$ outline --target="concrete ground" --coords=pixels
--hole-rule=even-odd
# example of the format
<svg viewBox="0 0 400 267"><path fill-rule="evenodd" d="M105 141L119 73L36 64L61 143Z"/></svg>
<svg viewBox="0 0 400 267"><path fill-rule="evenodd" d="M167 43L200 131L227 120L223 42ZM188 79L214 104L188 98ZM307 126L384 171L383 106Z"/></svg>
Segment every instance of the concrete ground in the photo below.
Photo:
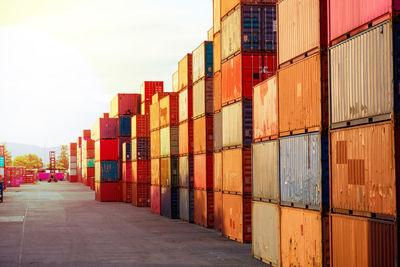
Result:
<svg viewBox="0 0 400 267"><path fill-rule="evenodd" d="M101 203L94 200L94 192L84 185L66 182L50 183L43 182L35 185L23 185L19 188L8 188L5 194L5 202L0 204L0 266L147 266L266 266L251 257L251 245L240 244L225 238L217 231L186 223L179 220L173 220L150 213L149 208L139 208L123 203Z"/></svg>

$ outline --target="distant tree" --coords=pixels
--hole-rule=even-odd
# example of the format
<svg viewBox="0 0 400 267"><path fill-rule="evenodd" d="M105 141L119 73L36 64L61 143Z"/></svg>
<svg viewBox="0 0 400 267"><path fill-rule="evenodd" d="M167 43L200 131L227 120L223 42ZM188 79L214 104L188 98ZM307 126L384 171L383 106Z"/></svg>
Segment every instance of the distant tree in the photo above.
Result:
<svg viewBox="0 0 400 267"><path fill-rule="evenodd" d="M11 151L10 153L7 149L7 145L4 141L3 145L4 147L5 160L6 166L12 166L12 156Z"/></svg>
<svg viewBox="0 0 400 267"><path fill-rule="evenodd" d="M64 145L62 147L61 145L61 150L59 155L58 156L56 163L57 168L63 168L68 169L69 167L69 159L68 146Z"/></svg>
<svg viewBox="0 0 400 267"><path fill-rule="evenodd" d="M13 163L13 166L20 166L25 167L28 169L34 169L43 168L43 162L41 158L34 154L26 154L28 155L14 157L16 158L14 159Z"/></svg>

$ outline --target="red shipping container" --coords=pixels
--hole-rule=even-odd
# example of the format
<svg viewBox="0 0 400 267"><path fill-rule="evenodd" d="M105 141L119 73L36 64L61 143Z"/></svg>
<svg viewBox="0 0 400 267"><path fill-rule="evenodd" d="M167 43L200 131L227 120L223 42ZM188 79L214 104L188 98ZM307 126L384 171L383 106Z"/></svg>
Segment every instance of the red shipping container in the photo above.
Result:
<svg viewBox="0 0 400 267"><path fill-rule="evenodd" d="M132 188L133 183L131 182L123 182L122 187L122 202L129 203L133 202L132 201L132 192L133 186Z"/></svg>
<svg viewBox="0 0 400 267"><path fill-rule="evenodd" d="M76 175L70 175L69 177L69 181L72 183L74 183L78 182L78 176Z"/></svg>
<svg viewBox="0 0 400 267"><path fill-rule="evenodd" d="M389 18L389 16L384 16L392 14L396 10L400 10L400 0L351 0L353 1L345 0L328 0L329 34L329 40L332 41L338 38L344 39L349 32L356 31L353 35L368 28L371 22L376 21L373 25Z"/></svg>
<svg viewBox="0 0 400 267"><path fill-rule="evenodd" d="M139 207L148 207L150 203L149 194L149 188L150 184L146 184L138 183L140 184L134 183L132 185L132 205Z"/></svg>
<svg viewBox="0 0 400 267"><path fill-rule="evenodd" d="M149 115L137 115L132 117L131 124L131 137L132 139L137 138L149 138L150 136L150 123L149 119L150 119Z"/></svg>
<svg viewBox="0 0 400 267"><path fill-rule="evenodd" d="M77 143L70 143L70 149L69 147L70 152L70 156L72 156L76 155L77 151Z"/></svg>
<svg viewBox="0 0 400 267"><path fill-rule="evenodd" d="M141 98L142 102L147 100L151 100L152 96L157 93L159 92L163 92L164 86L164 82L162 81L144 81L141 86Z"/></svg>
<svg viewBox="0 0 400 267"><path fill-rule="evenodd" d="M87 170L87 177L92 178L90 177L95 177L95 168L93 167L88 167Z"/></svg>
<svg viewBox="0 0 400 267"><path fill-rule="evenodd" d="M169 95L165 97L160 100L160 127L163 127L173 125L178 125L179 119L179 95L176 93L170 93Z"/></svg>
<svg viewBox="0 0 400 267"><path fill-rule="evenodd" d="M94 125L91 132L92 136L92 140L96 141L100 139L113 139L117 138L117 131L118 119L116 118L99 118ZM78 146L80 146L79 143Z"/></svg>
<svg viewBox="0 0 400 267"><path fill-rule="evenodd" d="M82 135L83 140L90 140L91 138L91 130L83 130Z"/></svg>
<svg viewBox="0 0 400 267"><path fill-rule="evenodd" d="M222 91L221 96L222 106L238 101L244 98L252 99L253 87L268 78L272 77L276 73L277 67L277 58L276 53L247 53L245 54L240 54L230 59L222 64L222 82L221 89Z"/></svg>
<svg viewBox="0 0 400 267"><path fill-rule="evenodd" d="M109 113L103 113L101 116L101 118L110 118L109 115Z"/></svg>
<svg viewBox="0 0 400 267"><path fill-rule="evenodd" d="M213 196L214 196L212 191L200 190L196 190L195 188L194 193L194 222L205 227L213 227L214 223L214 205Z"/></svg>
<svg viewBox="0 0 400 267"><path fill-rule="evenodd" d="M132 162L132 181L135 183L150 183L151 179L151 160L140 160Z"/></svg>
<svg viewBox="0 0 400 267"><path fill-rule="evenodd" d="M152 100L150 99L151 100L147 100L141 103L141 115L150 115L150 105L152 104Z"/></svg>
<svg viewBox="0 0 400 267"><path fill-rule="evenodd" d="M125 182L132 182L132 162L128 161L129 162L123 162L122 165L122 180Z"/></svg>
<svg viewBox="0 0 400 267"><path fill-rule="evenodd" d="M82 137L78 137L77 142L77 147L80 148L81 148L82 144Z"/></svg>
<svg viewBox="0 0 400 267"><path fill-rule="evenodd" d="M96 183L95 186L95 198L97 201L106 202L120 202L121 200L121 194L120 183Z"/></svg>
<svg viewBox="0 0 400 267"><path fill-rule="evenodd" d="M156 214L160 214L161 200L160 196L161 192L161 187L157 185L158 186L151 186L151 212Z"/></svg>
<svg viewBox="0 0 400 267"><path fill-rule="evenodd" d="M202 154L198 154L194 155L194 188L197 189L204 189L202 190L208 189L212 190L213 188L213 169L214 165L213 158L213 153L207 153Z"/></svg>
<svg viewBox="0 0 400 267"><path fill-rule="evenodd" d="M221 230L222 228L222 194L224 194L220 191L218 192L214 192L214 228L218 230Z"/></svg>
<svg viewBox="0 0 400 267"><path fill-rule="evenodd" d="M123 143L129 142L131 141L131 137L120 137L116 140L118 140L118 159L122 161L123 159Z"/></svg>
<svg viewBox="0 0 400 267"><path fill-rule="evenodd" d="M118 160L118 140L116 139L106 139L102 140L96 141L95 146L95 160L98 161L114 161Z"/></svg>
<svg viewBox="0 0 400 267"><path fill-rule="evenodd" d="M110 112L110 117L112 118L116 118L121 115L135 115L140 114L141 95L139 94L118 94L112 99L111 103Z"/></svg>
<svg viewBox="0 0 400 267"><path fill-rule="evenodd" d="M91 190L95 190L95 179L96 178L92 177L90 179L90 188Z"/></svg>

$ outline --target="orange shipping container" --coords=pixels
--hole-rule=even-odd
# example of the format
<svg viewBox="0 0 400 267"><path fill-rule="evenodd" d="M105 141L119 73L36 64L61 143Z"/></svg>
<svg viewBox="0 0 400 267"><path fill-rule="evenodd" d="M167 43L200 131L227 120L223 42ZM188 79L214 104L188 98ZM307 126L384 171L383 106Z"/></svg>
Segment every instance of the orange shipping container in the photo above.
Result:
<svg viewBox="0 0 400 267"><path fill-rule="evenodd" d="M151 162L151 185L160 185L160 159L156 158L158 159L152 159Z"/></svg>
<svg viewBox="0 0 400 267"><path fill-rule="evenodd" d="M212 152L213 150L213 117L211 116L204 117L206 116L194 120L193 124L194 134L193 132L194 146L194 153L199 153Z"/></svg>
<svg viewBox="0 0 400 267"><path fill-rule="evenodd" d="M217 72L221 70L221 33L219 32L214 36L214 40L213 45L214 43L213 52L213 60L214 68L213 66L214 72Z"/></svg>
<svg viewBox="0 0 400 267"><path fill-rule="evenodd" d="M222 160L222 152L218 152L214 153L214 174L213 183L214 191L222 191L223 174L223 170L222 165L223 167Z"/></svg>
<svg viewBox="0 0 400 267"><path fill-rule="evenodd" d="M251 198L243 198L242 196L238 195L223 194L223 200L222 207L223 211L222 224L222 234L230 238L239 242L251 242L252 235L251 230Z"/></svg>
<svg viewBox="0 0 400 267"><path fill-rule="evenodd" d="M213 30L214 28L214 33L216 33L220 31L221 14L220 15L221 0L213 0L213 26L214 24Z"/></svg>
<svg viewBox="0 0 400 267"><path fill-rule="evenodd" d="M160 103L160 127L163 127L173 125L178 125L179 119L179 105L178 100L179 102L179 97L177 93L170 93L169 95L161 99L159 103Z"/></svg>
<svg viewBox="0 0 400 267"><path fill-rule="evenodd" d="M192 119L193 113L193 91L192 87L188 87L188 88L181 90L179 94L179 122L183 122Z"/></svg>
<svg viewBox="0 0 400 267"><path fill-rule="evenodd" d="M236 7L240 4L259 4L274 3L277 1L275 0L219 0L221 1L220 5L220 9L221 17L222 18L229 13Z"/></svg>
<svg viewBox="0 0 400 267"><path fill-rule="evenodd" d="M217 191L219 192L214 192L214 228L218 230L221 230L222 228L222 218L223 214L222 205L223 200L222 198L223 194L222 191Z"/></svg>
<svg viewBox="0 0 400 267"><path fill-rule="evenodd" d="M222 94L221 87L221 73L220 71L214 74L213 84L214 108L214 113L221 111L222 107L221 94Z"/></svg>
<svg viewBox="0 0 400 267"><path fill-rule="evenodd" d="M160 125L160 113L159 102L157 102L150 105L150 130L155 130L159 129Z"/></svg>
<svg viewBox="0 0 400 267"><path fill-rule="evenodd" d="M222 184L224 193L233 193L243 195L250 195L252 191L252 176L251 169L252 165L251 160L251 148L236 148L238 149L222 150L222 164L223 180Z"/></svg>
<svg viewBox="0 0 400 267"><path fill-rule="evenodd" d="M168 92L159 92L155 94L152 97L152 104L159 102L160 100L166 96L167 96L172 93Z"/></svg>
<svg viewBox="0 0 400 267"><path fill-rule="evenodd" d="M160 156L160 130L155 130L157 131L152 131L150 134L150 140L151 148L150 153L151 151L151 158L159 158Z"/></svg>
<svg viewBox="0 0 400 267"><path fill-rule="evenodd" d="M398 248L397 237L397 224L393 222L364 218L353 216L336 215L332 214L331 219L331 266L335 267L350 266L379 266L392 267L397 266Z"/></svg>
<svg viewBox="0 0 400 267"><path fill-rule="evenodd" d="M310 132L325 129L328 123L328 99L327 68L327 57L317 54L278 71L279 115L279 131L280 135L289 135L291 131L293 134L304 133L306 128Z"/></svg>
<svg viewBox="0 0 400 267"><path fill-rule="evenodd" d="M193 152L193 122L191 121L187 121L185 122L180 124L179 127L179 155L183 155L192 154Z"/></svg>
<svg viewBox="0 0 400 267"><path fill-rule="evenodd" d="M336 130L331 132L331 188L332 208L350 210L354 212L367 212L390 216L396 216L398 212L396 201L396 193L398 186L396 186L396 167L394 127L390 121L385 123L373 124L358 127Z"/></svg>
<svg viewBox="0 0 400 267"><path fill-rule="evenodd" d="M198 154L194 155L194 188L197 189L208 190L212 190L213 188L213 153L209 153L205 154L206 153L202 154Z"/></svg>
<svg viewBox="0 0 400 267"><path fill-rule="evenodd" d="M194 222L205 227L213 227L214 219L214 209L213 192L204 190L194 190Z"/></svg>
<svg viewBox="0 0 400 267"><path fill-rule="evenodd" d="M179 91L187 87L192 85L192 54L187 54L178 64L178 74L179 88L178 86Z"/></svg>
<svg viewBox="0 0 400 267"><path fill-rule="evenodd" d="M329 252L329 238L324 243L323 234L329 236L329 219L327 218L322 219L320 212L301 209L291 208L285 207L281 207L281 255L282 267L297 266L328 266L329 262L324 262L323 251ZM328 254L325 259L329 259Z"/></svg>
<svg viewBox="0 0 400 267"><path fill-rule="evenodd" d="M254 87L253 92L253 138L255 142L260 141L273 139L277 138L278 134L278 109L277 86L277 80L276 76L275 76L267 80Z"/></svg>

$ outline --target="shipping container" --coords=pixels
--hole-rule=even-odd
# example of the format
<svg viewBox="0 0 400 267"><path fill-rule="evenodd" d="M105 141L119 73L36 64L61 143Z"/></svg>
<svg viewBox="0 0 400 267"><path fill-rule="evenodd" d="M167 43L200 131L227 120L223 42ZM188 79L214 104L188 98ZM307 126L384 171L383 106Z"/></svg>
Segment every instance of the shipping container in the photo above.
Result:
<svg viewBox="0 0 400 267"><path fill-rule="evenodd" d="M170 156L174 156L179 154L179 133L178 126L171 126L164 128L160 129L160 156L163 157Z"/></svg>
<svg viewBox="0 0 400 267"><path fill-rule="evenodd" d="M123 144L127 142L131 141L131 137L130 136L128 137L120 137L117 139L118 143L118 160L122 161L123 157Z"/></svg>
<svg viewBox="0 0 400 267"><path fill-rule="evenodd" d="M254 257L264 262L270 266L277 267L281 266L280 263L280 210L279 205L264 202L252 201L252 253Z"/></svg>
<svg viewBox="0 0 400 267"><path fill-rule="evenodd" d="M112 160L118 160L118 140L116 139L105 139L103 140L99 140L95 142L95 160L97 161Z"/></svg>
<svg viewBox="0 0 400 267"><path fill-rule="evenodd" d="M222 86L221 81L221 72L219 71L214 74L213 83L213 97L214 113L221 111L222 107L221 94L222 94L221 87Z"/></svg>
<svg viewBox="0 0 400 267"><path fill-rule="evenodd" d="M91 130L83 130L82 133L82 139L85 140L90 140L91 138Z"/></svg>
<svg viewBox="0 0 400 267"><path fill-rule="evenodd" d="M278 1L274 0L220 0L220 17L222 18L226 16L228 14L240 4L253 5L269 4L273 4Z"/></svg>
<svg viewBox="0 0 400 267"><path fill-rule="evenodd" d="M396 222L378 220L353 216L348 216L332 214L331 217L331 266L380 266L391 267L398 266L398 244L397 240L398 230L398 226Z"/></svg>
<svg viewBox="0 0 400 267"><path fill-rule="evenodd" d="M192 75L192 54L187 54L178 64L178 71L179 91L183 89L191 86L193 82Z"/></svg>
<svg viewBox="0 0 400 267"><path fill-rule="evenodd" d="M149 186L151 186L148 184L136 183L132 183L132 205L139 207L146 207L150 206Z"/></svg>
<svg viewBox="0 0 400 267"><path fill-rule="evenodd" d="M160 104L161 103L157 102L150 105L150 131L153 131L159 129L160 125Z"/></svg>
<svg viewBox="0 0 400 267"><path fill-rule="evenodd" d="M151 159L151 185L160 185L160 159L156 158L158 159Z"/></svg>
<svg viewBox="0 0 400 267"><path fill-rule="evenodd" d="M70 143L70 145L69 149L71 153L70 153L71 155L73 151L76 155L77 147L77 143Z"/></svg>
<svg viewBox="0 0 400 267"><path fill-rule="evenodd" d="M273 75L273 77L255 86L253 90L253 141L256 142L274 139L278 138L278 98L277 77Z"/></svg>
<svg viewBox="0 0 400 267"><path fill-rule="evenodd" d="M189 88L182 89L179 93L179 123L192 119L193 113L193 91L192 87L187 87Z"/></svg>
<svg viewBox="0 0 400 267"><path fill-rule="evenodd" d="M327 127L329 117L328 110L327 57L320 54L316 54L303 60L278 71L279 117L279 131L280 135L300 134L301 133L316 131L324 131Z"/></svg>
<svg viewBox="0 0 400 267"><path fill-rule="evenodd" d="M329 218L322 218L322 217L320 212L286 207L281 207L281 217L280 221L281 229L281 235L280 239L281 249L281 267L298 266L329 266Z"/></svg>
<svg viewBox="0 0 400 267"><path fill-rule="evenodd" d="M195 154L198 153L212 152L213 150L213 116L204 116L202 117L194 120L193 123L193 142L194 146L193 150Z"/></svg>
<svg viewBox="0 0 400 267"><path fill-rule="evenodd" d="M209 77L213 75L213 42L211 41L205 41L193 51L192 56L192 75L193 83L195 83L199 80L205 77Z"/></svg>
<svg viewBox="0 0 400 267"><path fill-rule="evenodd" d="M213 100L214 100L213 91L213 77L208 77L197 81L193 86L193 99L196 101L193 101L193 118L197 118L202 116L207 115L213 114L214 109L214 105Z"/></svg>
<svg viewBox="0 0 400 267"><path fill-rule="evenodd" d="M151 182L151 164L154 161L147 160L139 160L137 161L133 161L132 164L132 181L135 183L141 183L146 184ZM159 169L159 164L158 166L156 165L154 169L155 172L159 172L158 167ZM159 184L158 180L153 184L157 185ZM153 160L155 161L155 162L159 160L157 159Z"/></svg>
<svg viewBox="0 0 400 267"><path fill-rule="evenodd" d="M101 183L96 181L95 186L95 199L96 201L107 202L118 202L122 201L121 188L120 184L118 183Z"/></svg>
<svg viewBox="0 0 400 267"><path fill-rule="evenodd" d="M132 162L130 161L128 162L123 162L122 165L122 181L125 182L132 182Z"/></svg>
<svg viewBox="0 0 400 267"><path fill-rule="evenodd" d="M150 113L150 105L152 104L152 100L147 100L141 103L141 114L144 115L149 115Z"/></svg>
<svg viewBox="0 0 400 267"><path fill-rule="evenodd" d="M307 134L281 138L279 142L280 156L280 201L281 205L313 209L322 211L329 208L329 155L328 136L316 133Z"/></svg>
<svg viewBox="0 0 400 267"><path fill-rule="evenodd" d="M327 1L313 0L304 0L300 2L297 0L284 0L278 2L277 6L278 10L278 19L279 59L279 65L289 62L297 57L311 54L326 49L327 45Z"/></svg>
<svg viewBox="0 0 400 267"><path fill-rule="evenodd" d="M166 158L162 158L160 161L160 168L161 186L178 186L179 184L179 158L177 157L168 157Z"/></svg>
<svg viewBox="0 0 400 267"><path fill-rule="evenodd" d="M131 161L132 159L132 149L131 142L127 142L123 144L123 160L124 162Z"/></svg>
<svg viewBox="0 0 400 267"><path fill-rule="evenodd" d="M178 125L179 119L179 95L176 93L171 93L171 94L165 97L160 100L160 127L164 127L172 125Z"/></svg>
<svg viewBox="0 0 400 267"><path fill-rule="evenodd" d="M141 85L140 89L141 91L141 101L151 100L152 96L157 93L159 92L163 92L164 86L164 85L163 81L144 81Z"/></svg>
<svg viewBox="0 0 400 267"><path fill-rule="evenodd" d="M118 136L131 136L131 116L129 115L120 115L118 119Z"/></svg>
<svg viewBox="0 0 400 267"><path fill-rule="evenodd" d="M161 187L161 215L172 218L173 219L178 219L179 217L179 188L173 187Z"/></svg>
<svg viewBox="0 0 400 267"><path fill-rule="evenodd" d="M121 94L119 93L112 99L110 109L110 117L112 118L116 118L122 115L135 115L140 114L140 110L141 96L140 94Z"/></svg>
<svg viewBox="0 0 400 267"><path fill-rule="evenodd" d="M132 203L132 182L127 182L123 181L122 186L122 202L127 203Z"/></svg>
<svg viewBox="0 0 400 267"><path fill-rule="evenodd" d="M346 0L337 0L333 1L328 1L329 31L329 39L331 42L336 39L342 39L354 32L359 32L368 28L372 21L387 19L389 16L384 15L389 15L400 9L400 1L396 0L383 0L379 1L369 0L354 0L350 2Z"/></svg>
<svg viewBox="0 0 400 267"><path fill-rule="evenodd" d="M218 33L214 35L213 48L213 67L214 73L219 72L221 69L221 34L219 31Z"/></svg>
<svg viewBox="0 0 400 267"><path fill-rule="evenodd" d="M212 190L213 188L213 168L214 164L213 159L213 153L205 153L201 154L198 154L194 155L194 188L197 189L208 190Z"/></svg>
<svg viewBox="0 0 400 267"><path fill-rule="evenodd" d="M179 90L179 72L177 71L173 73L172 78L172 92L178 92Z"/></svg>
<svg viewBox="0 0 400 267"><path fill-rule="evenodd" d="M214 228L218 230L221 230L222 228L222 222L223 212L222 207L223 197L222 199L223 194L222 191L215 191L213 192L214 202Z"/></svg>
<svg viewBox="0 0 400 267"><path fill-rule="evenodd" d="M271 141L256 143L252 145L252 178L253 188L252 192L253 200L261 201L265 201L269 202L278 203L279 199L279 144L277 140L273 140Z"/></svg>
<svg viewBox="0 0 400 267"><path fill-rule="evenodd" d="M397 191L399 187L396 172L396 163L398 163L398 155L396 155L396 146L395 141L398 136L392 123L387 122L331 131L331 193L332 209L352 210L354 215L356 212L377 214L395 217L399 215L396 199L398 198Z"/></svg>
<svg viewBox="0 0 400 267"><path fill-rule="evenodd" d="M221 25L221 57L223 62L231 57L240 53L271 52L276 52L277 48L276 17L276 5L242 5L237 8L222 20Z"/></svg>
<svg viewBox="0 0 400 267"><path fill-rule="evenodd" d="M179 188L179 209L180 219L192 223L194 222L194 193L193 189L183 188Z"/></svg>
<svg viewBox="0 0 400 267"><path fill-rule="evenodd" d="M235 148L237 149L223 150L222 153L222 167L223 179L222 184L224 193L227 193L243 195L251 195L252 189L252 172L251 149L249 148L241 149L243 148Z"/></svg>
<svg viewBox="0 0 400 267"><path fill-rule="evenodd" d="M398 23L394 23L387 21L335 46L330 49L330 86L331 122L333 128L385 120L399 116L399 91L398 68L399 62L398 53L398 49L400 42L397 37L399 30ZM394 33L396 37L393 38Z"/></svg>
<svg viewBox="0 0 400 267"><path fill-rule="evenodd" d="M155 130L157 131L152 131L150 134L150 143L151 147L150 150L151 158L159 158L160 156L160 130Z"/></svg>
<svg viewBox="0 0 400 267"><path fill-rule="evenodd" d="M159 185L153 185L151 186L150 203L150 207L151 212L156 214L160 214L161 210L161 189Z"/></svg>
<svg viewBox="0 0 400 267"><path fill-rule="evenodd" d="M193 138L193 121L187 121L183 123L182 123L178 126L179 128L179 155L183 155L192 154L193 152L193 145L194 147Z"/></svg>
<svg viewBox="0 0 400 267"><path fill-rule="evenodd" d="M131 122L131 138L149 138L150 136L150 125L149 121L150 117L149 115L136 115L132 117Z"/></svg>
<svg viewBox="0 0 400 267"><path fill-rule="evenodd" d="M221 96L222 106L226 105L233 102L238 101L244 98L252 98L253 88L254 86L268 78L272 77L276 73L277 67L277 58L276 53L247 53L237 55L222 64L221 69L221 73L222 77L221 81Z"/></svg>
<svg viewBox="0 0 400 267"><path fill-rule="evenodd" d="M95 123L93 127L91 132L92 136L92 140L96 141L102 139L113 139L117 138L117 128L118 120L114 118L99 118Z"/></svg>
<svg viewBox="0 0 400 267"><path fill-rule="evenodd" d="M213 227L214 221L214 208L213 193L214 192L206 190L196 189L194 191L194 223L201 225L208 228Z"/></svg>
<svg viewBox="0 0 400 267"><path fill-rule="evenodd" d="M194 166L193 155L189 155L187 156L183 156L179 157L179 187L186 188L193 188L194 178Z"/></svg>
<svg viewBox="0 0 400 267"><path fill-rule="evenodd" d="M167 96L171 94L171 92L161 92L154 94L152 97L152 104L159 102L160 100Z"/></svg>
<svg viewBox="0 0 400 267"><path fill-rule="evenodd" d="M96 161L95 164L95 179L96 183L99 182L103 183L106 182L118 182L119 180L118 165L118 161Z"/></svg>
<svg viewBox="0 0 400 267"><path fill-rule="evenodd" d="M222 185L223 181L223 169L222 152L215 152L213 155L213 163L214 161L213 171L214 175L213 176L213 190L216 191L222 191L223 189Z"/></svg>
<svg viewBox="0 0 400 267"><path fill-rule="evenodd" d="M223 211L222 224L222 234L227 237L238 242L244 243L251 242L252 233L251 224L251 198L244 197L239 195L224 194L223 195L223 202L222 207Z"/></svg>
<svg viewBox="0 0 400 267"><path fill-rule="evenodd" d="M217 112L219 113L215 113L213 117L213 144L214 152L220 151L222 148L222 112Z"/></svg>
<svg viewBox="0 0 400 267"><path fill-rule="evenodd" d="M214 28L213 26L214 32L214 34L218 33L220 30L221 12L221 0L213 0L213 22ZM215 39L215 36L214 37Z"/></svg>
<svg viewBox="0 0 400 267"><path fill-rule="evenodd" d="M143 160L150 159L150 139L148 138L134 138L136 139L132 139L131 143L132 149L132 160Z"/></svg>
<svg viewBox="0 0 400 267"><path fill-rule="evenodd" d="M222 108L222 145L224 148L241 147L247 147L251 145L253 139L252 134L253 129L252 126L252 101L247 99L242 101L231 104Z"/></svg>

